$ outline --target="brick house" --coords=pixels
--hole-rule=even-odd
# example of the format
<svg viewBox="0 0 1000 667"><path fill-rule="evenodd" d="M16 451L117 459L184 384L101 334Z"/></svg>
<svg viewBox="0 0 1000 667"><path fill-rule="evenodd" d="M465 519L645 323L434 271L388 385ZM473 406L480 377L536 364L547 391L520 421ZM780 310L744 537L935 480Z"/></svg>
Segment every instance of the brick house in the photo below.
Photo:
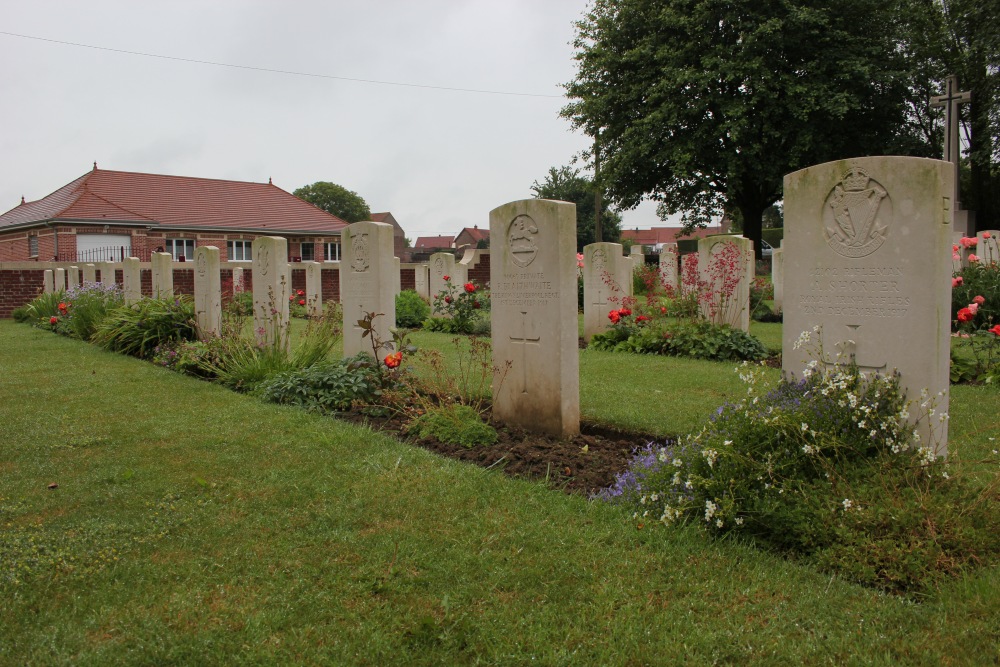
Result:
<svg viewBox="0 0 1000 667"><path fill-rule="evenodd" d="M488 248L489 244L490 232L488 228L481 229L476 225L472 228L464 227L456 237L454 243L456 248L461 249L466 247L477 248Z"/></svg>
<svg viewBox="0 0 1000 667"><path fill-rule="evenodd" d="M40 200L23 203L0 216L0 262L37 261L81 262L118 261L131 255L148 262L151 251L170 251L178 262L193 258L194 247L212 245L224 250L223 261L238 262L250 260L251 241L258 236L282 236L288 239L289 260L339 261L340 257L340 232L348 223L271 184L115 171L98 169L96 163L92 170Z"/></svg>
<svg viewBox="0 0 1000 667"><path fill-rule="evenodd" d="M675 243L680 240L686 240L702 238L710 235L727 233L729 224L720 226L712 226L705 228L699 228L686 235L680 235L681 228L671 227L655 227L643 230L637 229L632 230L626 229L621 229L621 239L631 241L633 245L642 245L644 249L653 253L659 253L664 244Z"/></svg>

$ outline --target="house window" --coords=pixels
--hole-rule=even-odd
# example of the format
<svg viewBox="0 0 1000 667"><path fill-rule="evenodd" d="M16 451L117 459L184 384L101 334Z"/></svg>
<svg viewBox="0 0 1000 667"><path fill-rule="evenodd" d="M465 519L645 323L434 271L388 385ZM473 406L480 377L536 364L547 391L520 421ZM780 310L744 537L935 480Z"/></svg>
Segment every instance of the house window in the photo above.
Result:
<svg viewBox="0 0 1000 667"><path fill-rule="evenodd" d="M28 238L28 253L29 257L38 257L39 248L38 239L37 235L29 235Z"/></svg>
<svg viewBox="0 0 1000 667"><path fill-rule="evenodd" d="M181 258L192 260L194 259L194 253L195 241L192 239L166 239L166 243L165 252L171 253L174 261L181 261Z"/></svg>
<svg viewBox="0 0 1000 667"><path fill-rule="evenodd" d="M328 242L323 244L324 246L324 261L340 261L341 256L340 251L340 242Z"/></svg>
<svg viewBox="0 0 1000 667"><path fill-rule="evenodd" d="M252 241L246 240L239 240L237 241L227 241L227 257L228 261L252 261Z"/></svg>
<svg viewBox="0 0 1000 667"><path fill-rule="evenodd" d="M300 244L300 255L302 261L314 261L315 255L314 247L314 243L310 242L304 242Z"/></svg>

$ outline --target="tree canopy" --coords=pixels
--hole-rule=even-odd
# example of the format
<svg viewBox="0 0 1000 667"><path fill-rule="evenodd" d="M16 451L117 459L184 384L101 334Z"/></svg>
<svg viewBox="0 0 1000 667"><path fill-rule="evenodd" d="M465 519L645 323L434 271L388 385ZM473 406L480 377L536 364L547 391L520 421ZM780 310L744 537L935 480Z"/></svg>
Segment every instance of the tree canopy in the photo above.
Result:
<svg viewBox="0 0 1000 667"><path fill-rule="evenodd" d="M644 197L658 202L661 217L680 212L687 227L705 224L727 211L738 211L744 223L744 235L754 240L759 254L762 212L781 198L783 174L817 163L854 156L892 153L921 139L907 124L906 97L908 82L905 59L896 47L901 29L891 1L879 0L762 0L598 0L577 26L576 48L577 76L565 86L571 102L561 112L579 129L595 139L600 153L601 182L612 202L623 208L635 208Z"/></svg>
<svg viewBox="0 0 1000 667"><path fill-rule="evenodd" d="M577 250L581 253L584 246L595 242L595 195L597 191L593 180L579 171L568 166L564 166L557 168L551 168L542 183L536 180L530 188L536 198L566 201L576 205L577 227ZM618 242L620 236L621 215L617 212L611 209L607 203L602 201L601 216L602 241Z"/></svg>
<svg viewBox="0 0 1000 667"><path fill-rule="evenodd" d="M321 209L350 223L371 220L370 208L363 198L356 193L334 183L321 181L296 189L292 194L297 197L316 206Z"/></svg>

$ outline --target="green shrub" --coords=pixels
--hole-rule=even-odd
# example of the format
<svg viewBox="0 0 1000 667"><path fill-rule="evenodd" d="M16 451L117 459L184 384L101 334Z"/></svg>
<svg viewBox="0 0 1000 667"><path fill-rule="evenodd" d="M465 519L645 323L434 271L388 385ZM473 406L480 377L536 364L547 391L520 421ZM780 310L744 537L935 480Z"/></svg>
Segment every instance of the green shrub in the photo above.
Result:
<svg viewBox="0 0 1000 667"><path fill-rule="evenodd" d="M152 361L156 364L177 372L205 379L215 379L215 374L207 370L220 361L221 338L211 338L206 341L173 341L159 345L153 350Z"/></svg>
<svg viewBox="0 0 1000 667"><path fill-rule="evenodd" d="M481 314L463 321L457 321L451 318L439 317L430 317L423 321L423 329L428 331L455 334L460 334L483 335L490 333L491 328L489 318L487 314Z"/></svg>
<svg viewBox="0 0 1000 667"><path fill-rule="evenodd" d="M197 340L198 335L193 300L186 296L159 299L145 298L129 306L121 306L108 312L98 325L91 339L97 345L110 350L143 358L152 358L155 348L172 342Z"/></svg>
<svg viewBox="0 0 1000 667"><path fill-rule="evenodd" d="M479 413L472 407L460 404L449 404L428 409L425 413L414 420L408 428L409 433L417 437L434 437L444 443L471 447L494 444L498 438L497 432L491 425L484 423Z"/></svg>
<svg viewBox="0 0 1000 667"><path fill-rule="evenodd" d="M476 327L475 320L483 318L482 314L490 309L490 299L489 292L472 282L466 283L460 287L452 283L450 277L446 276L445 287L434 298L434 312L441 313L448 317L453 322L444 329L429 329L433 330L445 330L449 333L474 333Z"/></svg>
<svg viewBox="0 0 1000 667"><path fill-rule="evenodd" d="M430 313L430 305L418 293L412 290L404 290L396 295L395 301L396 317L396 327L403 328L419 328Z"/></svg>
<svg viewBox="0 0 1000 667"><path fill-rule="evenodd" d="M1000 531L995 492L976 490L954 472L955 462L935 459L932 442L917 442L909 413L937 424L940 420L926 394L908 403L895 376L865 378L856 367L833 367L821 372L813 366L802 381L783 381L768 392L757 386L760 374L745 366L740 375L750 382L750 394L740 402L723 406L701 432L662 447L652 444L637 452L627 471L599 496L635 506L636 515L668 523L691 522L716 535L733 533L750 537L760 546L809 558L825 569L887 591L921 593L932 589L942 577L960 574L977 565L994 563L1000 550Z"/></svg>
<svg viewBox="0 0 1000 667"><path fill-rule="evenodd" d="M48 293L42 293L27 304L16 310L13 314L15 320L21 322L29 322L47 329L53 328L50 322L51 317L60 317L65 315L58 306L62 303L65 307L65 292L59 291Z"/></svg>
<svg viewBox="0 0 1000 667"><path fill-rule="evenodd" d="M98 327L110 311L120 307L124 304L122 289L117 285L108 285L88 282L79 287L68 290L65 295L65 302L67 306L67 313L58 326L58 330L66 335L86 341L91 340Z"/></svg>
<svg viewBox="0 0 1000 667"><path fill-rule="evenodd" d="M953 280L951 322L956 323L959 310L968 306L978 296L983 297L983 302L978 306L977 319L986 329L1000 322L1000 265L993 263L975 262L960 271Z"/></svg>
<svg viewBox="0 0 1000 667"><path fill-rule="evenodd" d="M755 361L767 357L767 350L759 340L744 331L725 325L715 325L705 321L682 320L669 322L662 321L650 326L616 326L592 337L589 347L600 350L689 357L699 359L725 361L742 360Z"/></svg>
<svg viewBox="0 0 1000 667"><path fill-rule="evenodd" d="M373 402L380 393L380 376L369 356L360 354L353 358L330 362L320 362L306 368L278 373L260 384L256 392L265 400L274 403L300 406L312 411L326 414L350 409L354 401Z"/></svg>

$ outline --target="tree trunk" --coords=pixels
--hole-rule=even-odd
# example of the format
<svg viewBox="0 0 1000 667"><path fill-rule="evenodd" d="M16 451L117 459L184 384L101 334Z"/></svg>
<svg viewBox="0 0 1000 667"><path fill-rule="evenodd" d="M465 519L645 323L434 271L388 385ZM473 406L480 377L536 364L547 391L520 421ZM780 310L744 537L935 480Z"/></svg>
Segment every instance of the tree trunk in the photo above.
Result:
<svg viewBox="0 0 1000 667"><path fill-rule="evenodd" d="M763 204L757 202L742 202L737 204L743 219L743 230L742 235L753 242L754 246L755 260L759 261L762 257L762 243L763 213L771 203Z"/></svg>

